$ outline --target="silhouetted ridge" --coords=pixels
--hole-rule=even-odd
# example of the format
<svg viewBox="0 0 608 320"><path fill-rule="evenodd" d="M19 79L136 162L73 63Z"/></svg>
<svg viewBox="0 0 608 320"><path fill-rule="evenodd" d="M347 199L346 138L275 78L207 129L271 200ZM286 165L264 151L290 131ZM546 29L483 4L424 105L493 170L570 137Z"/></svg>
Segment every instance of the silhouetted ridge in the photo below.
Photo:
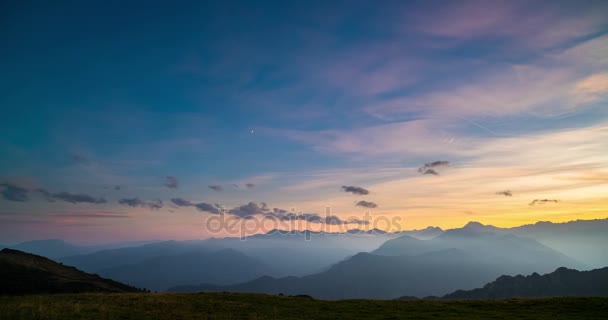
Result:
<svg viewBox="0 0 608 320"><path fill-rule="evenodd" d="M508 276L504 275L480 288L467 291L459 290L447 295L442 298L447 299L488 299L525 298L557 297L568 296L608 296L608 267L589 271L581 271L560 267L553 272L541 276L537 272L527 276L518 275L516 276Z"/></svg>
<svg viewBox="0 0 608 320"><path fill-rule="evenodd" d="M51 293L70 293L93 292L138 292L143 291L136 288L111 280L102 278L97 275L89 274L72 267L62 265L51 260L40 256L11 249L4 249L0 251L0 294L28 294Z"/></svg>

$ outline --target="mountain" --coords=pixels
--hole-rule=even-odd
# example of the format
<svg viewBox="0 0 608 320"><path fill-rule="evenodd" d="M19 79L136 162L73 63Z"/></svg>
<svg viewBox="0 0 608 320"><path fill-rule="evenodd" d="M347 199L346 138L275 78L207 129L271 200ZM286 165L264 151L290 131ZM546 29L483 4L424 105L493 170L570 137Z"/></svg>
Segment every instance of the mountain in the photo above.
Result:
<svg viewBox="0 0 608 320"><path fill-rule="evenodd" d="M560 266L565 266L575 268L587 268L586 265L532 239L522 237L511 234L506 234L497 228L486 226L476 223L469 223L463 228L447 230L435 238L427 240L420 240L408 236L404 236L388 241L371 253L390 256L401 255L415 255L454 248L475 256L483 263L499 263L508 268L510 274L538 272L549 272Z"/></svg>
<svg viewBox="0 0 608 320"><path fill-rule="evenodd" d="M537 272L527 276L518 275L514 277L510 276L502 276L480 288L467 291L461 290L456 291L443 297L443 299L497 299L520 298L532 298L578 296L593 297L604 297L608 296L608 267L589 271L579 271L561 267L551 273L540 276Z"/></svg>
<svg viewBox="0 0 608 320"><path fill-rule="evenodd" d="M99 273L103 270L140 263L146 260L158 257L172 256L195 251L201 251L211 252L223 249L234 249L273 268L264 274L271 275L290 275L301 276L319 272L327 267L359 252L374 250L387 240L399 236L391 233L378 233L366 231L357 234L304 231L304 232L273 230L265 234L258 234L243 238L214 238L203 240L157 242L140 246L99 251L91 253L59 258L61 262L75 266L87 272Z"/></svg>
<svg viewBox="0 0 608 320"><path fill-rule="evenodd" d="M561 223L543 222L507 229L509 233L533 239L584 263L592 268L601 268L608 265L608 246L604 245L608 242L608 219L597 219L595 220L580 220Z"/></svg>
<svg viewBox="0 0 608 320"><path fill-rule="evenodd" d="M214 252L196 251L174 255L153 257L140 262L107 269L99 270L99 274L128 284L157 291L162 291L174 286L196 283L206 283L224 285L247 281L266 275L275 275L272 267L233 249L225 249Z"/></svg>
<svg viewBox="0 0 608 320"><path fill-rule="evenodd" d="M303 294L325 299L349 299L364 298L385 299L398 297L405 292L409 295L416 296L441 295L459 288L473 288L495 278L504 269L497 265L491 267L478 263L476 258L456 249L451 249L414 256L380 256L367 253L360 253L331 267L327 271L303 277L288 277L280 278L264 277L245 283L229 286L214 286L205 284L197 286L184 286L172 288L169 291L183 292L218 291L263 293L276 294L281 293L291 295Z"/></svg>
<svg viewBox="0 0 608 320"><path fill-rule="evenodd" d="M140 290L112 280L102 278L96 275L85 273L73 267L65 266L44 257L11 249L4 249L0 251L0 294L24 294L57 293L102 292L140 292Z"/></svg>
<svg viewBox="0 0 608 320"><path fill-rule="evenodd" d="M185 252L197 250L203 252L207 247L197 245L193 242L164 241L162 242L147 244L141 246L102 250L87 254L64 257L57 259L63 263L74 266L88 272L98 272L102 270L120 266L135 264L139 263L148 259L163 256L177 255ZM208 250L213 251L210 247Z"/></svg>
<svg viewBox="0 0 608 320"><path fill-rule="evenodd" d="M34 254L46 257L51 259L55 259L64 257L91 253L101 250L114 249L135 246L140 246L149 243L153 243L157 241L144 241L122 242L98 245L80 246L71 244L59 239L47 239L45 240L36 240L24 242L11 246L6 246L9 248Z"/></svg>
<svg viewBox="0 0 608 320"><path fill-rule="evenodd" d="M503 233L499 230L476 223L471 223L462 228L448 230L429 240L422 240L406 235L387 241L376 250L369 253L358 253L318 273L302 277L290 277L278 278L264 277L249 282L228 286L211 286L207 284L197 286L177 287L170 290L191 292L202 291L227 291L264 293L305 294L320 298L334 299L363 298L388 299L404 295L422 297L431 295L440 296L457 289L471 289L504 274L530 273L536 271L549 272L560 266L585 267L581 263L534 240Z"/></svg>
<svg viewBox="0 0 608 320"><path fill-rule="evenodd" d="M400 234L405 235L422 240L427 240L432 239L440 235L444 232L441 228L429 226L427 228L419 230L404 231L399 233Z"/></svg>
<svg viewBox="0 0 608 320"><path fill-rule="evenodd" d="M480 231L506 235L510 234L525 238L532 239L542 244L585 264L588 268L600 268L608 265L608 246L602 245L608 242L608 219L596 219L594 220L579 220L560 223L556 223L543 221L532 224L509 228L500 228L489 225L484 225L478 222L469 222L464 228ZM408 235L407 231L402 233Z"/></svg>
<svg viewBox="0 0 608 320"><path fill-rule="evenodd" d="M12 249L30 253L53 259L65 256L79 254L83 253L87 251L86 247L77 246L67 243L60 239L49 239L47 240L36 240L24 242L10 247Z"/></svg>

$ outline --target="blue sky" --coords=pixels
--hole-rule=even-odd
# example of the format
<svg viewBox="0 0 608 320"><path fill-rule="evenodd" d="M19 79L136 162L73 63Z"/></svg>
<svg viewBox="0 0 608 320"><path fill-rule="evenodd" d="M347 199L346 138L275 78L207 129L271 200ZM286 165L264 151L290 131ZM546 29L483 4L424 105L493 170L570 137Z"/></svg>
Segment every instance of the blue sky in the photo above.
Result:
<svg viewBox="0 0 608 320"><path fill-rule="evenodd" d="M409 228L431 225L454 226L472 219L505 225L537 221L598 217L604 208L608 163L606 158L608 70L608 7L604 1L351 1L289 2L285 1L149 2L94 2L8 3L1 4L0 99L0 175L5 191L12 185L28 190L28 201L0 200L6 241L52 236L97 241L108 240L105 231L112 230L117 238L209 237L200 227L200 219L210 213L171 205L171 197L235 207L252 202L319 213L328 205L343 217L364 211L353 203L362 200L377 202L376 214L405 217ZM86 195L106 198L105 204L47 201L36 189ZM154 201L159 198L166 205L160 210L119 205L124 198ZM439 175L419 175L418 167L436 161L450 162ZM558 198L565 204L533 210L527 204L535 198ZM343 185L363 186L373 192L365 197L349 195L339 188ZM495 197L501 189L512 189L521 199ZM178 189L162 186L167 175L179 180ZM101 211L123 214L129 219L106 218ZM41 236L35 223L52 223ZM221 184L223 191L215 191L207 186Z"/></svg>

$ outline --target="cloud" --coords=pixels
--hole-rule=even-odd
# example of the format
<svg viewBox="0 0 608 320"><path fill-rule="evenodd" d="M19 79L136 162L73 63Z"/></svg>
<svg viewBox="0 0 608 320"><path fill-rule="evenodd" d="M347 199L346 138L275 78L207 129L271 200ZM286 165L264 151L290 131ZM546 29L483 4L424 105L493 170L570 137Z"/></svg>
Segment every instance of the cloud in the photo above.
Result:
<svg viewBox="0 0 608 320"><path fill-rule="evenodd" d="M427 172L430 168L431 169L436 172L434 173L429 173L432 174L437 174L437 172L433 169L447 167L451 164L450 163L449 161L434 161L436 162L426 163L421 167L417 171L424 174L430 174Z"/></svg>
<svg viewBox="0 0 608 320"><path fill-rule="evenodd" d="M187 200L180 198L172 198L171 201L176 205L180 207L183 207L194 206L194 203L191 202Z"/></svg>
<svg viewBox="0 0 608 320"><path fill-rule="evenodd" d="M171 201L174 204L179 207L194 207L199 211L206 212L214 214L221 214L222 212L222 208L220 205L201 202L202 203L197 203L181 198L172 198Z"/></svg>
<svg viewBox="0 0 608 320"><path fill-rule="evenodd" d="M357 201L356 206L359 206L367 208L375 208L379 206L376 203L362 200L358 202Z"/></svg>
<svg viewBox="0 0 608 320"><path fill-rule="evenodd" d="M608 73L597 73L589 76L579 81L576 85L574 90L574 94L575 100L577 104L588 104L600 101L604 97L608 95Z"/></svg>
<svg viewBox="0 0 608 320"><path fill-rule="evenodd" d="M164 179L163 185L167 187L167 188L176 189L178 188L178 180L176 177L172 176L165 176Z"/></svg>
<svg viewBox="0 0 608 320"><path fill-rule="evenodd" d="M153 210L158 210L162 208L163 208L163 201L159 199L156 200L151 202L148 202L147 204L148 208L152 209Z"/></svg>
<svg viewBox="0 0 608 320"><path fill-rule="evenodd" d="M260 202L260 204L253 202L248 202L250 203L235 207L225 212L240 219L250 219L257 215L268 219L276 219L282 221L304 221L314 223L334 225L355 224L365 225L370 223L368 221L357 219L344 220L334 215L328 215L324 216L314 213L296 213L294 209L290 210L275 208L270 209L268 205L264 202ZM219 205L212 205L206 204L205 208L211 210L218 210L211 213L219 213ZM209 210L201 210L205 212Z"/></svg>
<svg viewBox="0 0 608 320"><path fill-rule="evenodd" d="M194 206L197 210L214 214L218 214L222 213L221 208L220 206L216 204L202 203L196 203L198 204L194 204Z"/></svg>
<svg viewBox="0 0 608 320"><path fill-rule="evenodd" d="M371 224L370 223L368 220L358 219L350 219L345 223L350 224L367 225Z"/></svg>
<svg viewBox="0 0 608 320"><path fill-rule="evenodd" d="M424 7L414 13L405 17L408 25L413 25L419 30L427 34L444 38L463 41L474 39L500 39L511 48L527 49L542 49L565 43L586 35L592 34L600 30L605 21L600 12L606 12L599 3L595 6L581 6L576 9L570 10L568 14L563 14L563 10L558 3L550 2L502 1L490 1L468 0L446 3L440 7L434 6Z"/></svg>
<svg viewBox="0 0 608 320"><path fill-rule="evenodd" d="M123 212L103 211L65 211L61 212L51 215L56 217L73 218L131 218L128 214Z"/></svg>
<svg viewBox="0 0 608 320"><path fill-rule="evenodd" d="M250 217L259 214L267 213L270 211L265 203L263 202L259 205L253 202L249 202L248 204L242 205L229 210L228 209L228 214L242 218Z"/></svg>
<svg viewBox="0 0 608 320"><path fill-rule="evenodd" d="M78 153L71 153L68 155L70 159L74 164L86 166L91 165L91 163L92 163L90 159L83 155Z"/></svg>
<svg viewBox="0 0 608 320"><path fill-rule="evenodd" d="M118 201L119 204L132 207L139 207L148 208L152 210L157 210L162 208L163 204L162 200L159 199L155 201L147 202L142 200L138 198L123 198Z"/></svg>
<svg viewBox="0 0 608 320"><path fill-rule="evenodd" d="M116 185L115 187L114 185L114 190L118 191L121 190L122 187L118 185Z"/></svg>
<svg viewBox="0 0 608 320"><path fill-rule="evenodd" d="M425 171L421 173L426 175L428 174L433 175L439 175L439 174L436 170L432 169L425 169L427 170L423 170Z"/></svg>
<svg viewBox="0 0 608 320"><path fill-rule="evenodd" d="M560 201L556 199L536 199L529 203L530 206L533 206L537 204L540 205L548 203L557 203Z"/></svg>
<svg viewBox="0 0 608 320"><path fill-rule="evenodd" d="M223 187L220 185L209 185L208 187L213 190L218 192L223 191Z"/></svg>
<svg viewBox="0 0 608 320"><path fill-rule="evenodd" d="M0 186L4 186L4 190L1 193L2 197L7 200L12 201L21 202L25 202L29 200L28 194L29 190L25 188L9 183L2 183Z"/></svg>
<svg viewBox="0 0 608 320"><path fill-rule="evenodd" d="M108 202L102 197L97 198L87 194L75 194L67 192L51 193L46 192L46 190L42 189L38 189L38 191L44 194L48 199L59 200L70 203L74 204L81 203L86 203L99 204Z"/></svg>
<svg viewBox="0 0 608 320"><path fill-rule="evenodd" d="M37 188L35 191L39 193L49 202L54 202L55 200L53 197L52 193L47 190L43 188Z"/></svg>
<svg viewBox="0 0 608 320"><path fill-rule="evenodd" d="M366 225L370 223L367 220L355 219L344 220L334 215L328 215L324 217L318 214L312 213L297 213L289 212L286 210L275 208L271 212L263 213L264 217L271 219L277 219L281 221L305 221L311 223L315 223L333 225L340 225L353 224Z"/></svg>
<svg viewBox="0 0 608 320"><path fill-rule="evenodd" d="M246 183L245 186L246 188L251 189L256 187L257 186L253 183Z"/></svg>
<svg viewBox="0 0 608 320"><path fill-rule="evenodd" d="M511 197L513 195L511 190L506 190L502 191L496 192L497 195L501 195Z"/></svg>
<svg viewBox="0 0 608 320"><path fill-rule="evenodd" d="M338 217L333 215L328 215L330 216L326 216L324 220L324 223L330 225L340 225L347 224L350 222L348 221L342 220L342 219Z"/></svg>
<svg viewBox="0 0 608 320"><path fill-rule="evenodd" d="M344 192L349 192L353 194L360 195L365 195L369 194L369 191L361 187L353 186L343 186L340 188L342 188Z"/></svg>

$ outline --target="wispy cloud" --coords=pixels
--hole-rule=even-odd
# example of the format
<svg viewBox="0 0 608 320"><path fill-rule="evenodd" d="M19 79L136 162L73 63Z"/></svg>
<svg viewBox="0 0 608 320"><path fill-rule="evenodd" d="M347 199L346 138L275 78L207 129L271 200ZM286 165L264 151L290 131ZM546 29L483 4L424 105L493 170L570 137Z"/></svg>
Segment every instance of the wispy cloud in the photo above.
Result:
<svg viewBox="0 0 608 320"><path fill-rule="evenodd" d="M221 208L220 206L216 204L212 204L206 203L202 202L204 203L198 203L194 204L194 206L197 210L214 214L218 214L222 213Z"/></svg>
<svg viewBox="0 0 608 320"><path fill-rule="evenodd" d="M356 206L358 206L368 208L376 208L379 206L376 203L369 201L362 200L358 202L357 201Z"/></svg>
<svg viewBox="0 0 608 320"><path fill-rule="evenodd" d="M351 193L357 195L365 195L369 194L369 191L361 187L353 186L343 186L341 187L344 192Z"/></svg>
<svg viewBox="0 0 608 320"><path fill-rule="evenodd" d="M191 202L187 200L180 198L172 198L171 200L174 204L178 206L183 207L193 206L194 204Z"/></svg>
<svg viewBox="0 0 608 320"><path fill-rule="evenodd" d="M536 204L540 205L548 203L557 203L560 201L556 199L536 199L529 203L530 206L538 205Z"/></svg>
<svg viewBox="0 0 608 320"><path fill-rule="evenodd" d="M220 185L209 185L208 187L213 190L217 192L223 191L224 190L222 186Z"/></svg>
<svg viewBox="0 0 608 320"><path fill-rule="evenodd" d="M450 166L450 162L448 161L434 161L436 162L426 163L418 169L419 174L420 173L425 174L440 175L439 174L436 169L443 168Z"/></svg>
<svg viewBox="0 0 608 320"><path fill-rule="evenodd" d="M197 203L181 198L172 198L171 201L174 204L179 207L195 207L198 211L205 212L213 214L222 214L222 209L221 205L208 203L203 202Z"/></svg>
<svg viewBox="0 0 608 320"><path fill-rule="evenodd" d="M21 202L25 202L29 200L28 193L28 189L9 183L1 183L0 187L4 187L4 190L0 193L4 199L11 201Z"/></svg>
<svg viewBox="0 0 608 320"><path fill-rule="evenodd" d="M78 165L82 165L86 166L91 165L92 161L87 157L80 153L70 153L68 156L73 163Z"/></svg>
<svg viewBox="0 0 608 320"><path fill-rule="evenodd" d="M496 193L497 195L501 195L509 197L512 197L513 195L511 190L505 190L497 192Z"/></svg>
<svg viewBox="0 0 608 320"><path fill-rule="evenodd" d="M120 219L127 218L131 218L128 214L123 212L103 211L66 211L57 213L50 214L55 217L70 218L108 219L112 219L116 218Z"/></svg>
<svg viewBox="0 0 608 320"><path fill-rule="evenodd" d="M123 198L118 201L118 203L125 206L136 207L140 207L147 208L153 210L157 210L162 208L163 204L162 200L159 199L155 201L144 201L138 198Z"/></svg>
<svg viewBox="0 0 608 320"><path fill-rule="evenodd" d="M45 191L40 191L48 197L47 199L58 200L74 204L82 203L101 204L107 202L105 198L101 197L95 197L87 194L81 193L57 192L59 193L49 193ZM42 188L38 191L43 190Z"/></svg>
<svg viewBox="0 0 608 320"><path fill-rule="evenodd" d="M434 175L438 176L439 174L436 170L432 169L425 169L422 171L418 171L425 175Z"/></svg>
<svg viewBox="0 0 608 320"><path fill-rule="evenodd" d="M575 85L574 92L575 99L578 104L589 104L597 102L604 98L608 95L608 73L595 73L581 80Z"/></svg>
<svg viewBox="0 0 608 320"><path fill-rule="evenodd" d="M173 176L165 176L163 182L164 180L163 185L168 188L173 189L177 189L179 184L177 178Z"/></svg>

